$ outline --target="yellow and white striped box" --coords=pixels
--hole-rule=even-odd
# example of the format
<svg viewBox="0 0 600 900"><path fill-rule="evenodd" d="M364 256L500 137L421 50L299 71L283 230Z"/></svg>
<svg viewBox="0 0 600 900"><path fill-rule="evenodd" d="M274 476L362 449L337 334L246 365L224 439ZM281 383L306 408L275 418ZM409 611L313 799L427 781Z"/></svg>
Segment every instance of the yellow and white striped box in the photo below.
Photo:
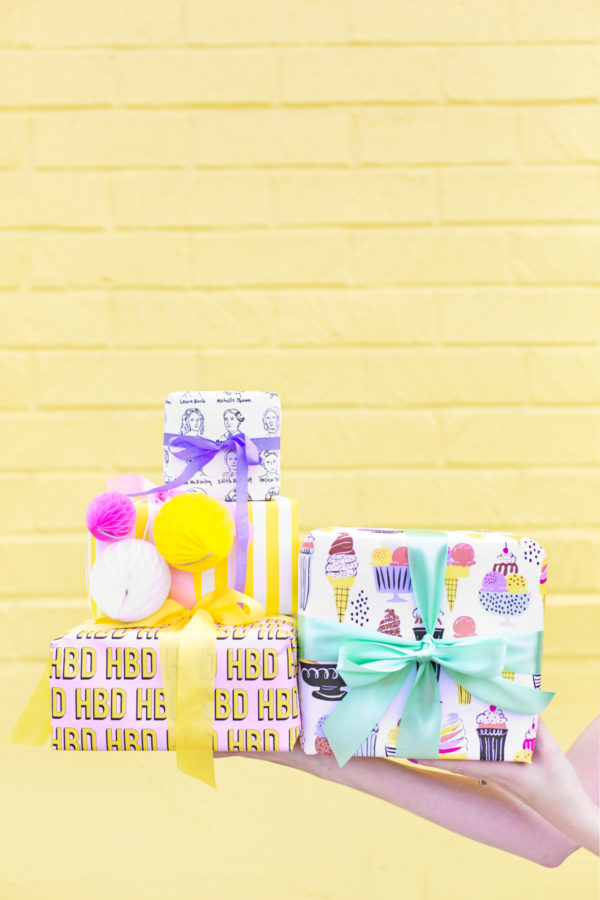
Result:
<svg viewBox="0 0 600 900"><path fill-rule="evenodd" d="M298 573L298 500L280 496L271 501L248 501L248 516L253 528L253 537L249 546L247 558L246 593L265 605L267 616L297 613ZM217 587L234 587L236 548L235 543L227 558L200 573L202 596ZM152 523L163 501L157 498L137 502L138 512L135 529L129 537L143 537L152 541ZM178 595L175 599L185 596L190 602L194 596L194 584L192 574L171 568L173 586L177 585ZM89 585L89 573L97 557L107 545L89 535L87 568ZM235 519L235 503L226 503L228 507ZM89 600L93 599L88 587Z"/></svg>

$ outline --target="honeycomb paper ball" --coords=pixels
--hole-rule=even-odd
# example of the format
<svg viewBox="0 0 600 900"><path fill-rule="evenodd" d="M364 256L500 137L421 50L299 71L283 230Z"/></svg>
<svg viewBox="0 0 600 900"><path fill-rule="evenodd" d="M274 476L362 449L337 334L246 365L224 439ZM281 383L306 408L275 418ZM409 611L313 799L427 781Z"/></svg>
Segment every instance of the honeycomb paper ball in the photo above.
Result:
<svg viewBox="0 0 600 900"><path fill-rule="evenodd" d="M136 519L136 509L132 499L119 491L109 491L96 496L87 507L86 516L86 525L91 534L97 539L103 541L118 541L128 536L134 528Z"/></svg>
<svg viewBox="0 0 600 900"><path fill-rule="evenodd" d="M167 561L173 566L180 569L190 568L211 555L217 558L225 558L232 548L234 539L234 520L226 507L220 500L201 494L190 493L173 496L158 512L153 525L153 538L156 546Z"/></svg>
<svg viewBox="0 0 600 900"><path fill-rule="evenodd" d="M95 562L90 572L90 589L92 597L99 608L106 616L119 621L130 622L146 618L159 610L169 595L171 578L169 567L154 545L147 541L136 539L127 539L109 545Z"/></svg>

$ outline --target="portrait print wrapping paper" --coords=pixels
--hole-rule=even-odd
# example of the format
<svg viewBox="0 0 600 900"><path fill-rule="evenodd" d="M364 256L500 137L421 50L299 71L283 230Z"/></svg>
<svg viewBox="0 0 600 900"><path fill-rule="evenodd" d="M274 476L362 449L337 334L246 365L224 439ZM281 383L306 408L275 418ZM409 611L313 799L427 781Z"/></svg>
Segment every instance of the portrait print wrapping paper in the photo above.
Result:
<svg viewBox="0 0 600 900"><path fill-rule="evenodd" d="M193 437L202 437L221 443L242 432L249 438L279 438L281 433L281 404L277 393L257 391L187 391L169 393L165 403L165 433ZM236 500L236 454L233 448L221 451L200 470L194 474L186 484L175 489L181 492L196 491L230 502ZM268 449L260 452L260 464L248 468L248 500L262 501L274 499L280 494L281 482L280 449ZM176 457L166 443L163 449L163 474L165 483L173 481L185 470L185 461Z"/></svg>
<svg viewBox="0 0 600 900"><path fill-rule="evenodd" d="M299 559L299 614L411 640L423 640L426 629L415 605L405 535L400 529L336 528L313 530L301 547ZM542 631L547 572L547 554L536 541L515 534L447 531L448 544L443 601L432 637L461 640L466 637ZM441 725L438 758L531 761L535 744L537 716L511 712L472 696L434 662L441 698ZM332 753L323 726L335 706L343 700L348 688L338 673L335 659L307 659L300 644L299 685L303 726L302 744L306 753ZM355 755L394 757L398 732L408 691L415 677L412 673ZM541 672L522 673L504 670L502 677L538 690L541 686Z"/></svg>

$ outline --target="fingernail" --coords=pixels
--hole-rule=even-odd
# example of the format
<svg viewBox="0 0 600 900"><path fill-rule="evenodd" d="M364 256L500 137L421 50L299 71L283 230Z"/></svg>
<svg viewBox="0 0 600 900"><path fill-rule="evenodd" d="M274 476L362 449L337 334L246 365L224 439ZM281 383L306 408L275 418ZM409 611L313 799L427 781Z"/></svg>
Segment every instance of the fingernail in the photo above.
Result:
<svg viewBox="0 0 600 900"><path fill-rule="evenodd" d="M416 764L418 764L418 760L416 759L408 759L409 762Z"/></svg>

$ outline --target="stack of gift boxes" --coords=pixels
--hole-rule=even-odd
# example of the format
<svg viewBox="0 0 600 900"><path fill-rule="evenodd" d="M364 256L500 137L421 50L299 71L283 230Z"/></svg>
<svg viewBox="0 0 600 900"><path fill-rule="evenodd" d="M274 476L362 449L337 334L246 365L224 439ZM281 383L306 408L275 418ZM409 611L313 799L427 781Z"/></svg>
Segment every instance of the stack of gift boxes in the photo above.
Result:
<svg viewBox="0 0 600 900"><path fill-rule="evenodd" d="M50 643L51 741L54 749L103 750L167 750L208 740L213 751L290 751L299 737L305 753L335 755L341 765L354 755L531 762L538 714L552 696L541 690L541 645L547 566L546 554L536 541L510 533L421 531L351 526L313 529L299 548L297 501L280 495L281 404L274 392L187 392L170 394L166 401L163 485L155 486L139 476L121 476L108 483L111 491L133 498L136 518L124 535L93 529L89 539L88 570L93 618ZM159 520L180 495L218 500L234 523L235 533L229 553L178 562L172 555L162 559ZM151 543L168 586L168 600L150 615L120 615L98 595L108 590L99 573L120 540ZM182 640L193 645L194 614L199 609L214 622L208 679L214 700L197 736L183 733L183 722L194 718L194 707L182 679L183 651L168 655ZM123 595L130 603L141 589L141 576L133 573ZM244 616L242 593L254 600L254 612ZM227 615L212 614L225 596L229 602ZM144 563L147 583L158 581Z"/></svg>

